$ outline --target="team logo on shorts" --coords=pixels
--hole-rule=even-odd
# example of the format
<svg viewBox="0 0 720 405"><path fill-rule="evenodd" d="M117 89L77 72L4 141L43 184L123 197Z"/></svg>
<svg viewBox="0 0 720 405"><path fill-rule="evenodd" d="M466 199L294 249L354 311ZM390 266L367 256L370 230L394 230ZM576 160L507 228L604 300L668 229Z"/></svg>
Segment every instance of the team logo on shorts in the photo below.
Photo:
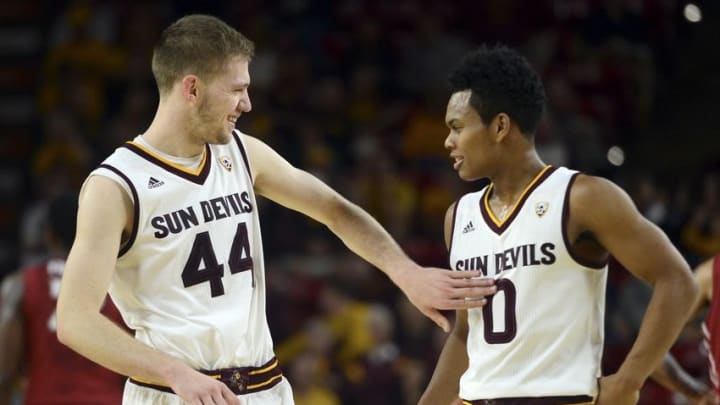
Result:
<svg viewBox="0 0 720 405"><path fill-rule="evenodd" d="M537 202L535 205L535 212L538 217L542 217L547 211L549 207L549 203L547 202Z"/></svg>
<svg viewBox="0 0 720 405"><path fill-rule="evenodd" d="M220 163L227 171L231 171L232 169L232 162L229 157L225 156L222 156L218 158L218 159Z"/></svg>

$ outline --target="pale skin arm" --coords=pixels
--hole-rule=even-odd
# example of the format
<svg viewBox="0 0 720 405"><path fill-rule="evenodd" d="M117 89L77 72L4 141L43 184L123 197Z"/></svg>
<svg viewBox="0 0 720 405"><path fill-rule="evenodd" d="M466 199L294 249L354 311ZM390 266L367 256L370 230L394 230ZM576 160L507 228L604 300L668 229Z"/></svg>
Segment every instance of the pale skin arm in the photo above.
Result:
<svg viewBox="0 0 720 405"><path fill-rule="evenodd" d="M244 137L254 177L254 186L257 193L293 210L298 211L325 225L344 242L348 248L385 273L408 297L417 308L447 332L450 328L449 321L437 310L453 310L479 307L485 304L484 297L495 292L493 281L486 279L471 279L480 275L478 271L458 272L435 268L422 268L408 257L394 240L376 220L365 211L345 198L314 176L293 166L268 146L256 138L245 135Z"/></svg>
<svg viewBox="0 0 720 405"><path fill-rule="evenodd" d="M691 307L698 292L688 265L663 232L640 214L627 194L611 182L601 178L579 175L571 191L570 200L570 219L568 230L570 240L575 241L581 235L589 235L601 245L633 274L652 286L653 292L635 342L616 374L601 378L598 405L628 405L637 403L640 388L652 371L658 366L678 335L689 316Z"/></svg>
<svg viewBox="0 0 720 405"><path fill-rule="evenodd" d="M6 277L0 288L0 403L5 404L10 402L15 384L22 373L22 365L24 361L24 332L21 305L23 290L22 273L16 273Z"/></svg>
<svg viewBox="0 0 720 405"><path fill-rule="evenodd" d="M661 365L652 372L651 378L669 390L679 392L686 396L693 404L701 404L704 399L708 401L713 394L707 385L688 374L668 351L665 356ZM708 306L712 298L712 266L713 260L711 259L700 264L694 271L694 277L700 291L691 309L691 319L695 319L704 308Z"/></svg>
<svg viewBox="0 0 720 405"><path fill-rule="evenodd" d="M113 322L100 313L115 267L122 234L130 229L132 218L132 202L124 190L115 182L105 177L93 176L87 182L80 196L77 224L76 238L66 263L57 307L58 337L61 342L84 356L117 373L168 386L178 395L193 405L224 404L239 405L240 401L225 385L192 369L180 361L137 341Z"/></svg>

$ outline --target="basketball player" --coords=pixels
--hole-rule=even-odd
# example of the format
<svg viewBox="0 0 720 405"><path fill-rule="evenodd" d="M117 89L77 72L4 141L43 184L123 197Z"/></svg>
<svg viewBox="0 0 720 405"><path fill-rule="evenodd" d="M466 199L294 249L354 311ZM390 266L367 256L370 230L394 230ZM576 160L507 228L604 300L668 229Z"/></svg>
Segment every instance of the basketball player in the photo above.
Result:
<svg viewBox="0 0 720 405"><path fill-rule="evenodd" d="M121 402L124 378L84 358L60 343L57 338L55 309L57 296L66 258L75 234L75 217L77 210L77 194L64 194L51 201L48 212L48 260L8 276L3 283L0 295L0 365L0 376L3 382L0 386L0 403L7 404L14 388L21 377L27 376L27 387L21 394L24 405L116 405ZM104 314L119 323L121 317L109 299L103 309Z"/></svg>
<svg viewBox="0 0 720 405"><path fill-rule="evenodd" d="M710 389L702 382L687 373L678 363L670 353L666 354L663 364L654 371L652 375L654 380L670 390L682 393L695 404L708 405L715 405L720 404L720 383L718 379L720 359L720 305L719 300L713 300L713 296L718 296L720 292L720 253L700 264L694 271L695 280L699 287L700 293L694 303L691 313L696 315L705 309L709 309L702 325L705 346L708 353L708 372L712 386Z"/></svg>
<svg viewBox="0 0 720 405"><path fill-rule="evenodd" d="M545 164L536 153L533 137L543 110L544 90L541 81L524 58L508 47L482 47L468 54L450 75L451 91L445 118L450 131L444 142L460 178L466 181L489 177L490 184L476 192L464 195L446 211L445 232L451 267L458 271L480 270L485 277L495 279L498 292L481 308L458 311L454 330L447 340L429 385L420 402L424 405L450 404L459 395L464 404L584 404L617 405L636 404L639 389L678 334L697 292L687 264L661 231L637 212L629 196L608 180ZM637 339L617 374L600 378L607 263L611 254L638 277L653 285L654 292Z"/></svg>
<svg viewBox="0 0 720 405"><path fill-rule="evenodd" d="M310 174L294 167L263 142L233 129L241 115L251 110L248 65L253 55L253 43L223 22L212 16L192 15L180 19L164 30L153 54L152 67L160 95L158 110L148 129L110 155L87 179L80 194L77 237L70 253L58 303L58 335L62 342L98 363L129 377L124 393L124 404L292 404L292 392L275 358L265 312L265 277L256 193L309 216L331 229L349 248L386 273L421 311L447 330L449 323L437 310L482 307L485 296L495 291L492 282L471 279L480 272L457 276L458 272L433 268L423 269L409 259L383 228L371 216ZM134 333L134 339L98 315L98 309L107 289Z"/></svg>

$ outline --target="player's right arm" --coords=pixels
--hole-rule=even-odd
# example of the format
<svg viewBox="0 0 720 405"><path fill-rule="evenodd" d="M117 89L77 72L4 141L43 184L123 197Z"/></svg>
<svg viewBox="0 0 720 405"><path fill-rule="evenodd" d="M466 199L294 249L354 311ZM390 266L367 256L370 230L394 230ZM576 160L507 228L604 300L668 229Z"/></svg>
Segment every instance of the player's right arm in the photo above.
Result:
<svg viewBox="0 0 720 405"><path fill-rule="evenodd" d="M466 346L469 329L467 319L467 310L457 310L454 326L446 341L428 386L419 401L419 405L449 405L458 399L460 377L468 366L468 360ZM444 237L446 246L449 251L451 244L453 219L455 210L455 202L446 211L444 222Z"/></svg>
<svg viewBox="0 0 720 405"><path fill-rule="evenodd" d="M666 353L662 364L652 372L651 378L664 387L669 390L679 392L684 395L694 403L700 404L703 398L712 395L707 385L688 374L670 353ZM691 312L694 315L689 319L696 319L702 309L706 308L709 304L712 298L713 270L713 258L700 264L694 271L694 277L699 289L699 293L693 304Z"/></svg>
<svg viewBox="0 0 720 405"><path fill-rule="evenodd" d="M57 306L57 334L60 341L82 355L115 372L142 380L169 386L181 397L192 404L239 404L239 401L225 385L190 368L179 360L154 349L136 340L100 312L115 268L117 255L122 241L122 235L129 232L133 218L133 203L125 191L114 181L102 176L92 176L87 180L79 198L76 237L66 263Z"/></svg>
<svg viewBox="0 0 720 405"><path fill-rule="evenodd" d="M21 307L21 303L24 290L22 272L18 272L7 276L0 287L0 403L5 404L9 403L17 381L22 371L21 367L24 359L24 331Z"/></svg>
<svg viewBox="0 0 720 405"><path fill-rule="evenodd" d="M488 278L478 278L480 271L457 272L431 267L422 267L410 258L381 224L362 208L351 202L318 178L306 171L296 168L261 140L243 134L254 178L254 188L257 193L279 204L303 214L323 224L331 231L352 251L386 274L419 310L446 331L450 331L450 323L439 310L455 310L481 307L486 303L485 296L495 293L494 279ZM465 300L468 296L474 300Z"/></svg>

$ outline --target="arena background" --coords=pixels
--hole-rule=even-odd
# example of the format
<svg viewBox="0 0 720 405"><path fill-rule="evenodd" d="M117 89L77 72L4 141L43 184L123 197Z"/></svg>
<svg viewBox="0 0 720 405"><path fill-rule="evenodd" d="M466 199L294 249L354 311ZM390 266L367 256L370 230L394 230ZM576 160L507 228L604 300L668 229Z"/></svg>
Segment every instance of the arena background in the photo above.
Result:
<svg viewBox="0 0 720 405"><path fill-rule="evenodd" d="M238 128L265 140L295 164L316 174L377 217L420 264L446 266L441 220L446 207L462 193L480 186L459 181L443 148L447 71L463 52L482 43L505 43L521 50L544 76L549 105L536 141L545 161L608 177L626 189L646 216L663 228L692 265L720 250L720 135L718 92L720 88L720 1L710 0L691 3L678 0L548 0L372 1L368 0L190 1L11 1L0 5L1 90L0 207L0 274L4 274L44 257L43 220L47 199L66 189L76 190L88 172L119 144L147 128L158 100L149 66L152 45L163 27L185 13L202 12L220 16L257 43L257 55L251 65L253 111L240 119ZM327 404L415 404L431 373L445 334L414 310L382 274L351 254L325 229L299 215L264 200L260 204L269 277L269 319L280 358L298 396L298 405L307 392L322 392ZM605 372L614 372L633 340L650 291L613 262L608 288ZM697 376L705 376L705 362L696 325L686 329L674 350L684 365ZM643 390L642 404L682 404L683 400L648 382Z"/></svg>

